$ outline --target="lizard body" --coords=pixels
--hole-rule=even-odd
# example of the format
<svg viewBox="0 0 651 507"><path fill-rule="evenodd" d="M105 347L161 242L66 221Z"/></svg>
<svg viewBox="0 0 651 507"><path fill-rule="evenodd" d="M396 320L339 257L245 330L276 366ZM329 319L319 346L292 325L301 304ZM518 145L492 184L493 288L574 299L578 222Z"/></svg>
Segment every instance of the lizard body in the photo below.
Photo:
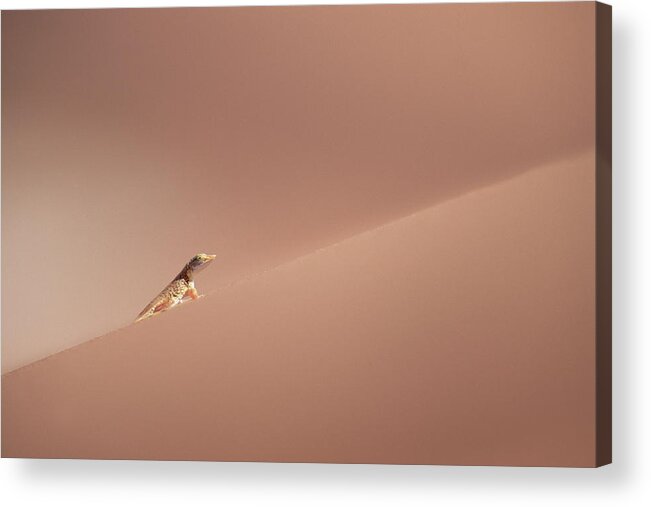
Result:
<svg viewBox="0 0 651 507"><path fill-rule="evenodd" d="M194 284L194 276L196 272L206 267L215 257L215 255L197 254L185 265L181 271L139 314L135 321L136 322L143 320L175 306L181 303L187 295L194 300L198 298L199 296Z"/></svg>

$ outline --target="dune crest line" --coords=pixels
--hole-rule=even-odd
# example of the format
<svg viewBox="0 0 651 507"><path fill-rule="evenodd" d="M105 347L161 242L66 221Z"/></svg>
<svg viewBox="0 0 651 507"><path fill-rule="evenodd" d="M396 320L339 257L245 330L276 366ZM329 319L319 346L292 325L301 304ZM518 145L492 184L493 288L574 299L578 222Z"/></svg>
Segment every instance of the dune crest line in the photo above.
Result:
<svg viewBox="0 0 651 507"><path fill-rule="evenodd" d="M516 174L505 178L444 199L432 205L387 221L379 225L364 230L340 240L323 246L264 270L258 271L204 293L201 298L192 302L196 304L213 295L220 294L230 289L255 280L269 273L277 271L314 256L363 237L391 227L401 222L409 220L438 208L442 207L467 196L488 191L524 177L538 171L542 171L558 165L572 163L595 155L591 150L583 150L554 161L535 165ZM10 375L44 362L64 352L68 352L119 332L136 324L143 325L149 324L141 322L130 322L106 333L96 336L70 347L61 350L34 361L18 367L2 374L3 377Z"/></svg>

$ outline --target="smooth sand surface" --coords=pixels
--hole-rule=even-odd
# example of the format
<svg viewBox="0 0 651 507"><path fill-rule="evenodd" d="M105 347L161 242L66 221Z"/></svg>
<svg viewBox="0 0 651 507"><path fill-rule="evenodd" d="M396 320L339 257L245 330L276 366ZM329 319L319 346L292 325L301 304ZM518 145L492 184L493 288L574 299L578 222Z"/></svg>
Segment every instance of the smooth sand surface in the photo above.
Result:
<svg viewBox="0 0 651 507"><path fill-rule="evenodd" d="M588 153L534 169L502 183L489 186L376 228L247 279L147 321L130 326L2 376L2 451L4 456L75 458L472 464L562 466L595 466L595 370L594 157Z"/></svg>
<svg viewBox="0 0 651 507"><path fill-rule="evenodd" d="M203 9L62 10L2 12L2 369L3 373L128 324L194 253L217 253L219 259L196 280L200 292L208 292L410 213L594 146L595 6L590 2L571 3ZM495 241L510 241L496 231Z"/></svg>

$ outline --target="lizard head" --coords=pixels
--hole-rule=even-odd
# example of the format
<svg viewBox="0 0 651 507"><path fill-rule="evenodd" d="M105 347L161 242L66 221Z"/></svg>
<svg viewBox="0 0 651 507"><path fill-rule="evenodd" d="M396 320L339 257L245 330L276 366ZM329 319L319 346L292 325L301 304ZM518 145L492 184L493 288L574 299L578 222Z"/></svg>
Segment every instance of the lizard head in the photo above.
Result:
<svg viewBox="0 0 651 507"><path fill-rule="evenodd" d="M189 265L193 271L198 271L204 268L211 262L215 259L216 255L209 255L201 253L196 255L190 260Z"/></svg>

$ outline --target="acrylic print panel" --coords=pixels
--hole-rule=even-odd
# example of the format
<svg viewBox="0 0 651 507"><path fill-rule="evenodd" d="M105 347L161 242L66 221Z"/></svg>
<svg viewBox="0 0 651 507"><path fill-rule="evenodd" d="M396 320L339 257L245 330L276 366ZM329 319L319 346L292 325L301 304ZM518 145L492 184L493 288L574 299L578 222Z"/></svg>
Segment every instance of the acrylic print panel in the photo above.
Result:
<svg viewBox="0 0 651 507"><path fill-rule="evenodd" d="M558 466L591 467L610 462L610 7L590 2L354 6L7 11L2 14L2 454L6 457ZM209 262L192 256L200 252L216 256Z"/></svg>

